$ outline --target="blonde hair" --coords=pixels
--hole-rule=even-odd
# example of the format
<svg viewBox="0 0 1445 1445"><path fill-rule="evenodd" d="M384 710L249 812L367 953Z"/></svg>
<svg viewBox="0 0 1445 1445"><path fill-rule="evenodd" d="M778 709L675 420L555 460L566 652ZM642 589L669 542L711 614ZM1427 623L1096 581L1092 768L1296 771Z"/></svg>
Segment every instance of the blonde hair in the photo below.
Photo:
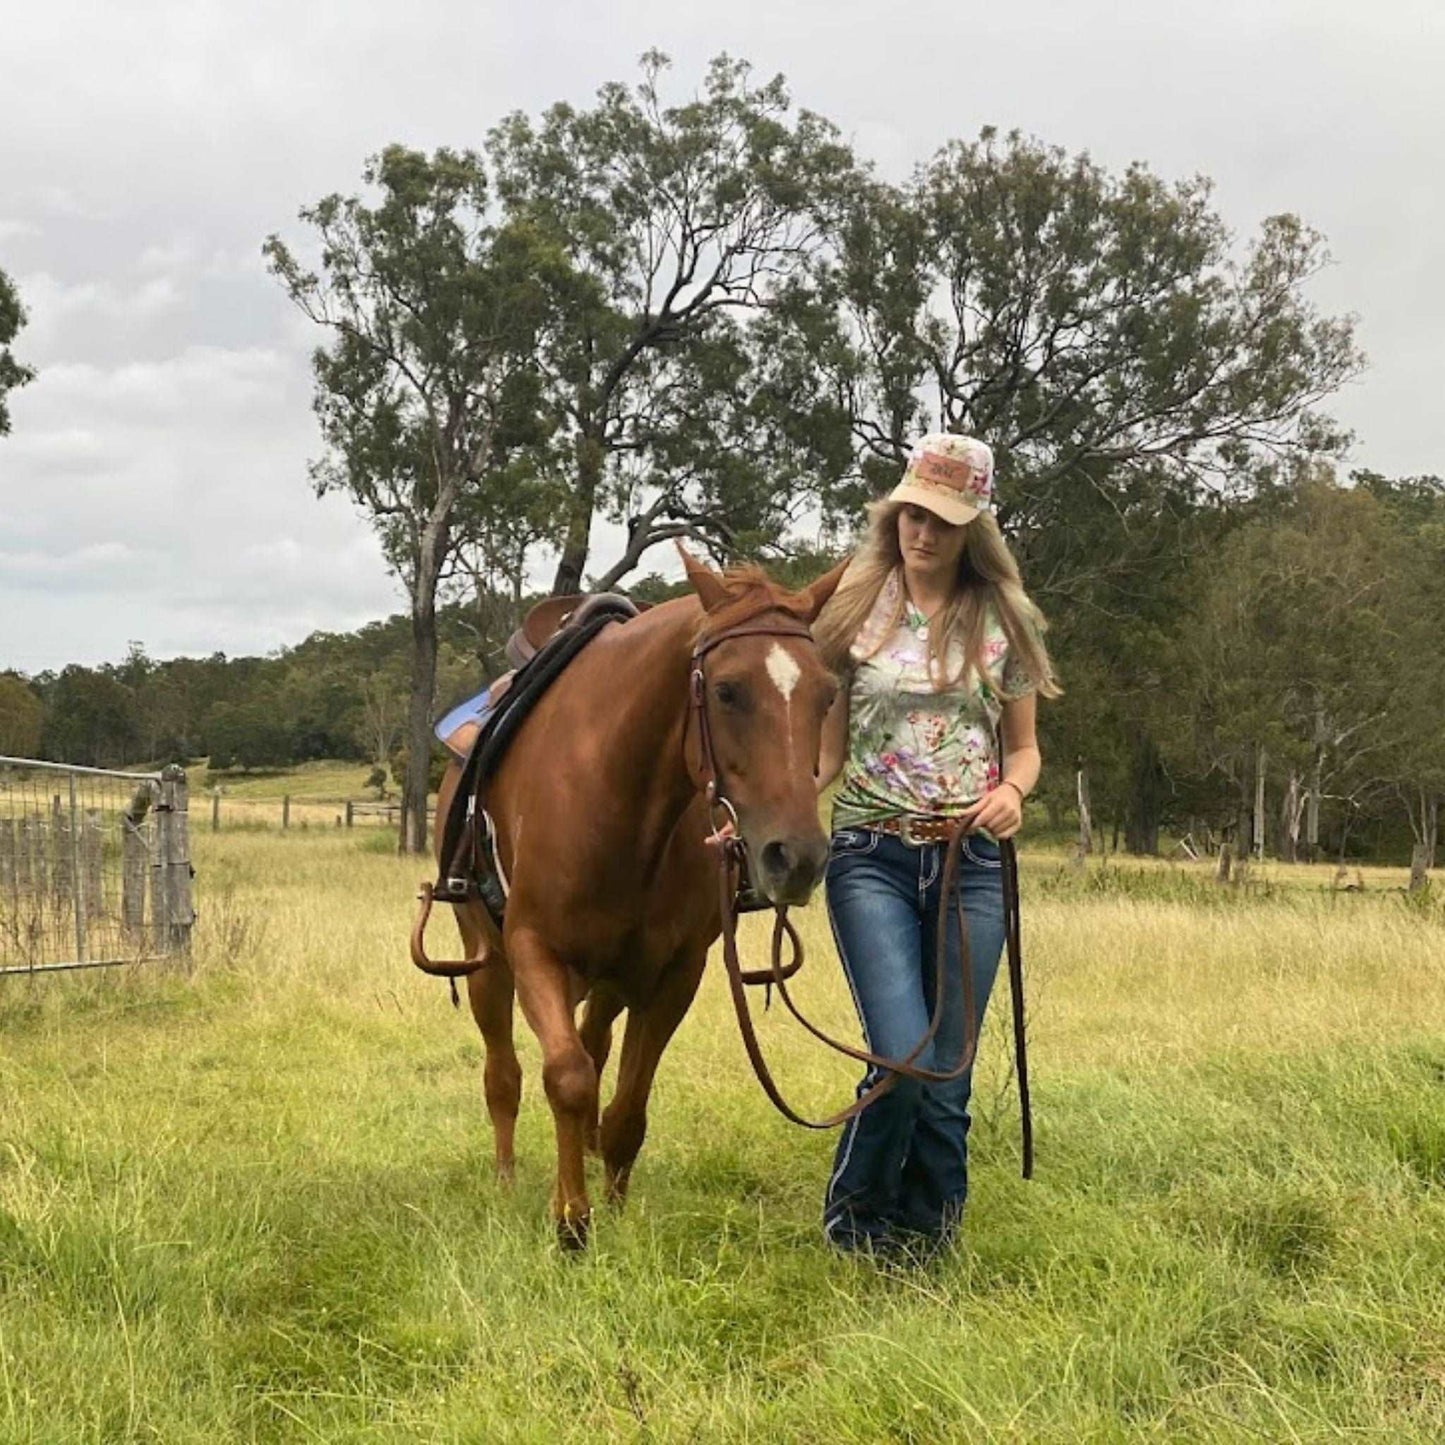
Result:
<svg viewBox="0 0 1445 1445"><path fill-rule="evenodd" d="M1037 684L1040 695L1050 698L1062 695L1042 637L1048 626L1041 612L1024 591L1019 569L992 514L982 511L967 524L953 592L928 632L929 671L936 690L957 685L971 672L981 680L990 677L982 655L988 614L993 609L1014 656ZM841 583L812 628L827 665L846 674L863 660L852 656L851 647L873 611L887 579L902 566L897 519L906 503L882 501L869 504L867 530ZM872 649L878 651L902 619L905 597L901 587L894 616ZM947 658L955 643L961 644L963 662L950 679Z"/></svg>

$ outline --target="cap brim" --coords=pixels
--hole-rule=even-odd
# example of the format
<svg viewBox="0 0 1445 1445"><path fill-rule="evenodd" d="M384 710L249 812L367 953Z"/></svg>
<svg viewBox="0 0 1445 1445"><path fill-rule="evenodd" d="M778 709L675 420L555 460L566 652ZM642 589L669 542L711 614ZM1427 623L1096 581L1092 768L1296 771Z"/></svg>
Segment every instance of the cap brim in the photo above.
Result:
<svg viewBox="0 0 1445 1445"><path fill-rule="evenodd" d="M981 509L944 492L940 489L927 487L914 483L904 482L895 487L888 497L890 502L910 503L927 509L951 525L962 525L975 518Z"/></svg>

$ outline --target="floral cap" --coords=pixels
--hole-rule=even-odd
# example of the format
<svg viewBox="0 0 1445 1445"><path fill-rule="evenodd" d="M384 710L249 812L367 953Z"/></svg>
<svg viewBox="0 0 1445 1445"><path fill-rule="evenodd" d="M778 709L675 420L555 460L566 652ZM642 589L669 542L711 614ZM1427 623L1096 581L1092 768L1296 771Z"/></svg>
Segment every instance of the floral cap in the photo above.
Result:
<svg viewBox="0 0 1445 1445"><path fill-rule="evenodd" d="M992 510L993 453L985 443L970 437L945 433L933 433L920 438L911 452L903 478L890 494L889 501L909 502L928 509L952 525L960 525L973 519L981 511Z"/></svg>

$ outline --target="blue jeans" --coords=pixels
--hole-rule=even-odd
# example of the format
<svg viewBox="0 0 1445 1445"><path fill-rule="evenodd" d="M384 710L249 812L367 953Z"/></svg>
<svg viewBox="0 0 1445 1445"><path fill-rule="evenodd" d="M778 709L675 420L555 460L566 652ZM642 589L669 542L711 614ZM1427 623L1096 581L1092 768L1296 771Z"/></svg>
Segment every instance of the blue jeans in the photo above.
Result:
<svg viewBox="0 0 1445 1445"><path fill-rule="evenodd" d="M904 1078L847 1123L839 1141L824 1203L824 1230L829 1242L841 1249L934 1248L946 1242L959 1222L966 1195L971 1068L952 1083L925 1083ZM909 846L894 836L869 829L843 829L834 833L824 888L834 936L870 1052L893 1058L907 1057L926 1033L935 998L935 942L942 891L943 844ZM997 843L975 833L964 840L957 882L967 925L975 1007L980 1025L995 977L1004 939L1001 867ZM944 1072L959 1064L966 1036L957 914L950 909L943 1012L936 1036L915 1062L921 1067ZM858 1086L860 1095L883 1075L871 1068Z"/></svg>

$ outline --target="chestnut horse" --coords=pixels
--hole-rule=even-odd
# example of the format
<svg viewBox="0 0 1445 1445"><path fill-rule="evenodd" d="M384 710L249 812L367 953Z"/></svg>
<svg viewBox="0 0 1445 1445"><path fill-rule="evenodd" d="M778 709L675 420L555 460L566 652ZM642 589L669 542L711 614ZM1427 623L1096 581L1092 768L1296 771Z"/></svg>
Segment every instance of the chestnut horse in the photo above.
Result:
<svg viewBox="0 0 1445 1445"><path fill-rule="evenodd" d="M805 903L823 874L829 845L818 820L815 777L823 721L837 690L807 630L843 575L841 565L801 593L784 594L756 568L716 574L682 554L695 595L673 600L601 632L563 672L522 725L481 799L493 822L508 895L501 935L478 902L456 909L466 955L481 965L468 976L469 1002L485 1043L484 1094L493 1126L498 1176L510 1180L522 1075L513 1043L514 997L541 1045L543 1086L555 1120L558 1169L550 1208L563 1246L585 1245L590 1212L583 1159L588 1146L601 1151L609 1199L622 1202L645 1134L648 1097L661 1055L696 994L710 946L720 932L716 859L707 843L714 824L705 786L711 780L734 814L756 888L777 906ZM627 1017L615 1093L599 1124L598 1089L615 1019L626 1008ZM690 706L697 655L706 652L706 687L698 710ZM445 817L461 773L454 764L442 783L437 817ZM574 1013L586 1001L580 1029Z"/></svg>

